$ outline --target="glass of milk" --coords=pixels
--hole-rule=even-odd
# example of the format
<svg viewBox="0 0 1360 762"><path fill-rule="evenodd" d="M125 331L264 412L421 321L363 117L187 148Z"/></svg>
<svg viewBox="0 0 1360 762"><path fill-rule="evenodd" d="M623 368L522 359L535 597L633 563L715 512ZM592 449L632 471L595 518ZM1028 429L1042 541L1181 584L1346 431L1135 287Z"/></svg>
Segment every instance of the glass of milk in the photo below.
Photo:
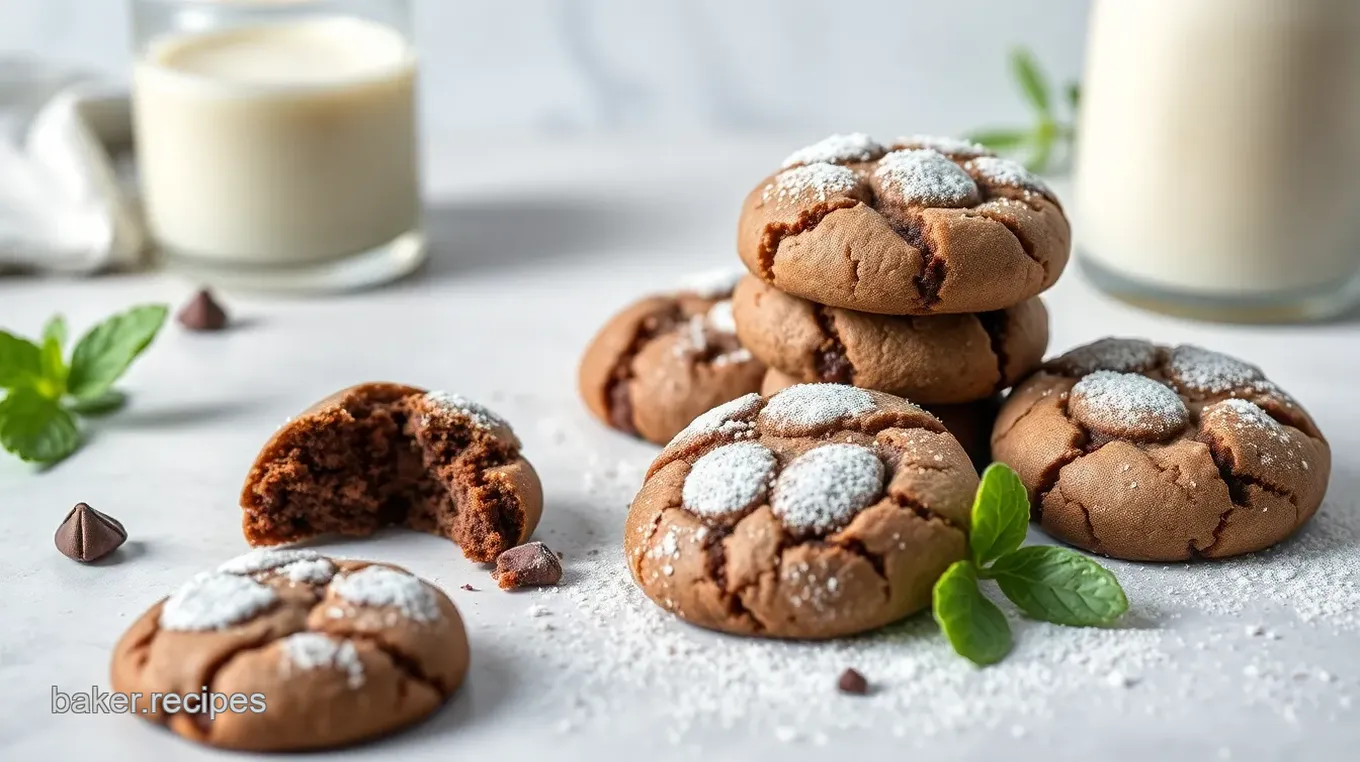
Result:
<svg viewBox="0 0 1360 762"><path fill-rule="evenodd" d="M134 123L142 195L150 231L170 267L218 285L317 291L359 288L408 274L422 262L427 251L421 227L415 94L416 56L410 40L410 9L407 0L132 0L136 57L133 88Z"/></svg>
<svg viewBox="0 0 1360 762"><path fill-rule="evenodd" d="M1075 234L1083 268L1097 285L1122 298L1163 311L1218 319L1254 321L1318 319L1340 312L1356 301L1360 274L1360 3L1322 0L1097 0L1092 14L1077 152Z"/></svg>

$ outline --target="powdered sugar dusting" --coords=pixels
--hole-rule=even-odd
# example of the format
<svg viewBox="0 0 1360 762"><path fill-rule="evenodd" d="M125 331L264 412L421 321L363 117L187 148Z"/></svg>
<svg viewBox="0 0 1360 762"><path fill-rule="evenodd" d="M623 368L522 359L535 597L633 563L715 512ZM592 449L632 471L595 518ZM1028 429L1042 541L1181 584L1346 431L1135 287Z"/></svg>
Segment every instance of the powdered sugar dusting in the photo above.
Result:
<svg viewBox="0 0 1360 762"><path fill-rule="evenodd" d="M831 444L818 447L795 458L777 478L770 507L788 528L797 532L824 534L845 526L857 513L877 500L882 490L885 469L881 460L872 449L853 444Z"/></svg>
<svg viewBox="0 0 1360 762"><path fill-rule="evenodd" d="M727 334L736 334L736 327L731 300L725 300L716 303L709 309L705 317L707 324L714 330Z"/></svg>
<svg viewBox="0 0 1360 762"><path fill-rule="evenodd" d="M247 620L274 604L278 599L275 590L248 577L219 572L205 572L197 575L181 587L166 600L159 618L160 626L165 630L204 631L221 629Z"/></svg>
<svg viewBox="0 0 1360 762"><path fill-rule="evenodd" d="M755 442L740 442L719 447L705 454L695 462L683 485L682 498L684 507L697 515L707 518L728 519L740 516L764 499L777 464L774 454L767 447Z"/></svg>
<svg viewBox="0 0 1360 762"><path fill-rule="evenodd" d="M859 187L860 180L853 171L843 166L826 163L814 163L793 168L780 173L764 188L762 196L765 201L775 199L786 201L809 199L822 202L833 196L851 193Z"/></svg>
<svg viewBox="0 0 1360 762"><path fill-rule="evenodd" d="M691 274L681 279L679 284L678 291L692 293L703 298L715 299L729 297L745 273L745 269L728 267L708 270Z"/></svg>
<svg viewBox="0 0 1360 762"><path fill-rule="evenodd" d="M420 622L433 622L441 617L436 595L417 578L409 574L380 566L368 566L358 571L341 576L332 581L330 588L334 593L345 600L355 604L378 607L394 607L409 619Z"/></svg>
<svg viewBox="0 0 1360 762"><path fill-rule="evenodd" d="M446 410L460 414L470 419L475 426L484 430L493 431L499 428L509 431L513 429L506 420L482 404L459 395L441 391L431 391L425 396L428 400Z"/></svg>
<svg viewBox="0 0 1360 762"><path fill-rule="evenodd" d="M749 419L760 409L761 399L760 394L750 393L736 399L713 408L697 417L670 441L674 444L704 434L722 432L738 434L748 431L753 427Z"/></svg>
<svg viewBox="0 0 1360 762"><path fill-rule="evenodd" d="M1133 372L1149 370L1158 364L1158 354L1156 346L1146 340L1136 339L1107 337L1069 351L1049 364L1070 375L1085 375L1098 370Z"/></svg>
<svg viewBox="0 0 1360 762"><path fill-rule="evenodd" d="M883 154L884 148L865 133L856 132L845 134L834 134L818 142L800 149L789 155L780 166L786 168L823 162L833 164L851 162L861 162L873 160Z"/></svg>
<svg viewBox="0 0 1360 762"><path fill-rule="evenodd" d="M1016 187L1054 198L1055 194L1044 181L1017 162L1007 159L991 156L984 156L968 161L964 167L988 183Z"/></svg>
<svg viewBox="0 0 1360 762"><path fill-rule="evenodd" d="M292 582L298 584L326 584L332 579L337 570L334 564L328 558L316 558L296 561L279 568L279 573L286 577Z"/></svg>
<svg viewBox="0 0 1360 762"><path fill-rule="evenodd" d="M761 419L770 423L777 433L796 434L810 427L832 424L873 410L877 407L873 397L865 391L851 386L838 384L797 384L781 391L772 397L761 414Z"/></svg>
<svg viewBox="0 0 1360 762"><path fill-rule="evenodd" d="M280 643L285 659L280 663L285 675L291 674L292 670L338 669L346 674L348 687L355 689L362 687L366 679L362 662L353 643L347 640L338 640L328 635L314 632L299 632L282 639Z"/></svg>
<svg viewBox="0 0 1360 762"><path fill-rule="evenodd" d="M1308 471L1311 467L1304 454L1302 444L1291 431L1256 404L1248 400L1232 398L1205 407L1201 414L1201 420L1206 425L1223 427L1240 432L1253 432L1257 434L1257 438L1247 438L1248 445L1255 450L1255 455L1261 464L1297 470ZM1259 446L1263 438L1266 446Z"/></svg>
<svg viewBox="0 0 1360 762"><path fill-rule="evenodd" d="M304 549L279 549L261 548L233 558L218 566L217 571L228 574L244 575L271 570L299 561L322 558L316 551Z"/></svg>
<svg viewBox="0 0 1360 762"><path fill-rule="evenodd" d="M896 148L929 149L944 154L961 158L972 158L993 155L990 150L978 143L954 137L918 134L900 137L894 143Z"/></svg>
<svg viewBox="0 0 1360 762"><path fill-rule="evenodd" d="M1237 390L1248 389L1265 380L1262 372L1256 367L1231 356L1192 345L1181 345L1172 350L1168 363L1168 368L1173 380L1184 390L1208 394L1228 393Z"/></svg>
<svg viewBox="0 0 1360 762"><path fill-rule="evenodd" d="M940 207L966 206L978 201L978 189L972 178L959 166L937 151L925 149L910 149L888 153L879 163L873 174L884 190L901 196L905 202Z"/></svg>
<svg viewBox="0 0 1360 762"><path fill-rule="evenodd" d="M1161 438L1181 431L1189 422L1189 411L1179 396L1167 386L1142 375L1100 370L1086 376L1076 383L1070 391L1069 408L1073 416L1089 427L1108 434L1152 435Z"/></svg>

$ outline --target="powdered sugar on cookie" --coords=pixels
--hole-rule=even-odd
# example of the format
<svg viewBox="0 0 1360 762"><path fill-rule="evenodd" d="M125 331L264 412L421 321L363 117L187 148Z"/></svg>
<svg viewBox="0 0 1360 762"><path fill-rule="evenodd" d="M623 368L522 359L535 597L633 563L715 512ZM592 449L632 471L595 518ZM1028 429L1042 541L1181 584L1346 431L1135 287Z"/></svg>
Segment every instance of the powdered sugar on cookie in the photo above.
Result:
<svg viewBox="0 0 1360 762"><path fill-rule="evenodd" d="M786 168L823 162L832 164L841 163L870 161L884 154L884 147L865 133L856 132L845 134L834 134L818 142L800 149L789 155L780 166Z"/></svg>
<svg viewBox="0 0 1360 762"><path fill-rule="evenodd" d="M303 549L278 549L260 548L231 559L218 566L217 571L225 574L246 575L276 569L296 562L321 558L320 554L315 551Z"/></svg>
<svg viewBox="0 0 1360 762"><path fill-rule="evenodd" d="M847 444L829 444L811 450L794 459L777 478L771 503L772 511L787 527L797 532L823 534L837 530L849 523L859 512L876 501L882 492L885 469L881 460L873 450L859 445Z"/></svg>
<svg viewBox="0 0 1360 762"><path fill-rule="evenodd" d="M684 429L671 440L673 444L701 435L721 432L737 435L750 431L753 427L751 420L760 409L762 400L758 393L750 393L736 399L713 408L697 417Z"/></svg>
<svg viewBox="0 0 1360 762"><path fill-rule="evenodd" d="M854 172L846 167L823 162L799 166L780 173L764 188L762 197L767 202L773 199L788 201L807 199L823 202L835 195L849 194L859 187L860 180Z"/></svg>
<svg viewBox="0 0 1360 762"><path fill-rule="evenodd" d="M832 424L874 410L877 406L872 396L864 390L842 384L798 384L781 391L770 399L760 417L776 434L799 434L812 427Z"/></svg>
<svg viewBox="0 0 1360 762"><path fill-rule="evenodd" d="M377 607L394 607L408 618L418 622L432 622L441 617L435 594L417 578L409 574L380 566L369 566L358 571L341 576L332 581L330 588L337 596L354 604Z"/></svg>
<svg viewBox="0 0 1360 762"><path fill-rule="evenodd" d="M207 572L197 575L181 587L167 599L161 611L159 622L162 629L182 631L204 631L222 629L247 620L276 603L279 598L273 589L246 576L219 572Z"/></svg>
<svg viewBox="0 0 1360 762"><path fill-rule="evenodd" d="M1101 370L1089 374L1075 384L1069 394L1069 413L1085 426L1106 435L1161 440L1180 432L1190 423L1189 411L1179 396L1166 385L1141 375Z"/></svg>
<svg viewBox="0 0 1360 762"><path fill-rule="evenodd" d="M969 161L964 165L967 170L989 184L1010 186L1041 194L1050 198L1055 198L1055 194L1043 180L1015 161L992 156L983 156Z"/></svg>
<svg viewBox="0 0 1360 762"><path fill-rule="evenodd" d="M678 291L692 293L703 298L713 299L729 297L746 271L740 268L718 268L710 270L698 272L682 278L679 284Z"/></svg>
<svg viewBox="0 0 1360 762"><path fill-rule="evenodd" d="M707 453L695 462L683 485L682 498L684 507L699 516L712 519L727 519L738 518L765 498L777 465L776 457L767 447L755 442L740 442L719 447Z"/></svg>
<svg viewBox="0 0 1360 762"><path fill-rule="evenodd" d="M288 578L290 582L297 584L326 584L332 579L337 570L334 564L328 558L315 558L296 561L279 568L278 573Z"/></svg>
<svg viewBox="0 0 1360 762"><path fill-rule="evenodd" d="M338 640L328 635L312 632L301 632L288 636L279 642L285 659L280 663L285 675L292 674L293 670L309 671L319 669L335 669L346 673L348 687L356 689L362 687L365 681L363 664L353 643L347 640Z"/></svg>
<svg viewBox="0 0 1360 762"><path fill-rule="evenodd" d="M1181 345L1172 350L1168 363L1168 369L1173 381L1183 390L1207 394L1217 394L1249 389L1264 381L1264 376L1259 368L1230 356L1192 345Z"/></svg>
<svg viewBox="0 0 1360 762"><path fill-rule="evenodd" d="M716 303L709 309L705 316L706 323L712 329L725 334L736 334L736 328L731 300L725 300Z"/></svg>
<svg viewBox="0 0 1360 762"><path fill-rule="evenodd" d="M917 134L900 137L894 143L895 149L930 149L950 156L962 158L973 158L993 155L991 151L980 144L953 137Z"/></svg>
<svg viewBox="0 0 1360 762"><path fill-rule="evenodd" d="M1158 362L1158 352L1156 346L1144 339L1112 338L1101 339L1063 354L1049 365L1069 375L1085 375L1098 370L1125 372L1145 371L1154 368Z"/></svg>
<svg viewBox="0 0 1360 762"><path fill-rule="evenodd" d="M927 149L908 149L890 153L883 157L874 172L874 176L884 191L901 197L906 203L940 207L952 207L967 206L978 201L978 189L972 178L958 165L939 152Z"/></svg>

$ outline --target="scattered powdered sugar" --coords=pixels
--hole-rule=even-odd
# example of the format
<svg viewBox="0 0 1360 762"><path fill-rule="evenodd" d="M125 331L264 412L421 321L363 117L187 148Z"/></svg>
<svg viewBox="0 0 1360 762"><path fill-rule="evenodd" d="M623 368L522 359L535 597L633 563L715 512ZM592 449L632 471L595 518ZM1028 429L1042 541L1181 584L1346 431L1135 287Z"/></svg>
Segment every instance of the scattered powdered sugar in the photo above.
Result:
<svg viewBox="0 0 1360 762"><path fill-rule="evenodd" d="M336 566L328 559L323 557L296 561L279 568L278 572L286 577L292 582L298 584L326 584L332 579L336 572Z"/></svg>
<svg viewBox="0 0 1360 762"><path fill-rule="evenodd" d="M754 426L749 419L760 409L761 397L758 393L751 393L713 408L697 417L671 440L671 445L700 435L720 432L740 435L751 430Z"/></svg>
<svg viewBox="0 0 1360 762"><path fill-rule="evenodd" d="M772 397L760 415L761 420L769 422L777 433L796 434L811 427L834 423L876 409L874 398L868 392L852 386L837 384L797 384L781 391Z"/></svg>
<svg viewBox="0 0 1360 762"><path fill-rule="evenodd" d="M952 137L917 134L900 137L896 140L894 145L901 148L928 149L952 156L963 158L972 158L992 155L991 151L980 144L963 139Z"/></svg>
<svg viewBox="0 0 1360 762"><path fill-rule="evenodd" d="M681 279L678 291L692 293L703 298L722 298L730 295L746 271L741 268L726 267L714 269L693 273Z"/></svg>
<svg viewBox="0 0 1360 762"><path fill-rule="evenodd" d="M166 600L159 618L160 626L165 630L202 631L221 629L245 621L274 604L279 599L273 589L246 576L220 572L205 572L197 575L181 587Z"/></svg>
<svg viewBox="0 0 1360 762"><path fill-rule="evenodd" d="M873 174L885 190L898 194L907 202L930 206L947 207L965 206L978 200L978 189L972 178L958 165L937 151L926 149L910 149L891 152L882 158Z"/></svg>
<svg viewBox="0 0 1360 762"><path fill-rule="evenodd" d="M353 643L347 640L338 640L328 635L314 632L299 632L282 639L280 644L286 658L280 663L287 675L294 669L307 671L325 668L337 669L346 673L348 687L355 689L362 687L365 681L363 664Z"/></svg>
<svg viewBox="0 0 1360 762"><path fill-rule="evenodd" d="M1265 379L1262 372L1256 367L1231 356L1192 345L1179 345L1172 350L1168 363L1168 368L1174 380L1184 389L1205 394L1215 394L1250 388Z"/></svg>
<svg viewBox="0 0 1360 762"><path fill-rule="evenodd" d="M715 367L722 367L728 365L739 364L752 361L754 357L748 349L742 348L718 356L713 359L710 364Z"/></svg>
<svg viewBox="0 0 1360 762"><path fill-rule="evenodd" d="M762 196L765 201L775 199L786 201L808 198L821 202L835 195L851 193L859 187L860 180L854 172L846 167L828 163L812 163L781 172L764 188Z"/></svg>
<svg viewBox="0 0 1360 762"><path fill-rule="evenodd" d="M1020 188L1054 198L1052 190L1043 180L1019 163L1011 160L992 156L984 156L967 161L965 168L989 183Z"/></svg>
<svg viewBox="0 0 1360 762"><path fill-rule="evenodd" d="M1250 446L1256 449L1256 456L1263 465L1267 464L1306 471L1311 468L1303 452L1302 446L1280 422L1270 416L1268 412L1249 400L1232 398L1207 406L1201 413L1202 422L1231 428L1240 431L1254 431L1265 436L1272 444L1263 448L1253 441Z"/></svg>
<svg viewBox="0 0 1360 762"><path fill-rule="evenodd" d="M218 566L217 571L221 573L243 575L272 570L299 561L322 558L316 551L303 549L278 549L260 548L231 559Z"/></svg>
<svg viewBox="0 0 1360 762"><path fill-rule="evenodd" d="M740 442L719 447L705 454L695 462L682 487L683 506L700 517L718 519L734 518L756 505L765 498L777 464L774 454L767 447L755 442Z"/></svg>
<svg viewBox="0 0 1360 762"><path fill-rule="evenodd" d="M493 431L500 427L506 430L513 430L508 422L496 413L485 406L477 402L456 394L452 394L444 391L432 391L425 395L427 399L446 410L460 414L468 418L479 428L489 431Z"/></svg>
<svg viewBox="0 0 1360 762"><path fill-rule="evenodd" d="M856 132L845 134L834 134L818 142L800 149L789 155L780 166L786 168L817 163L838 163L870 161L882 155L885 148L865 133Z"/></svg>
<svg viewBox="0 0 1360 762"><path fill-rule="evenodd" d="M337 595L345 600L355 604L378 607L395 607L407 618L420 622L432 622L440 617L438 602L434 593L417 578L409 574L380 566L369 566L357 571L338 577L332 581L330 588Z"/></svg>
<svg viewBox="0 0 1360 762"><path fill-rule="evenodd" d="M1129 372L1149 370L1157 365L1158 353L1155 345L1142 339L1118 338L1108 337L1071 350L1049 364L1070 375L1085 375L1098 370Z"/></svg>
<svg viewBox="0 0 1360 762"><path fill-rule="evenodd" d="M707 325L717 331L727 334L736 334L736 327L733 312L733 306L731 300L724 300L716 303L709 309L705 316Z"/></svg>
<svg viewBox="0 0 1360 762"><path fill-rule="evenodd" d="M1085 376L1072 387L1069 398L1069 408L1072 414L1087 426L1107 434L1131 433L1164 437L1180 431L1189 423L1189 411L1180 397L1166 385L1141 375L1101 370Z"/></svg>
<svg viewBox="0 0 1360 762"><path fill-rule="evenodd" d="M855 444L829 444L807 451L793 460L777 478L770 507L788 528L798 532L825 534L839 529L849 523L858 512L875 502L882 491L885 469L881 460L872 449Z"/></svg>

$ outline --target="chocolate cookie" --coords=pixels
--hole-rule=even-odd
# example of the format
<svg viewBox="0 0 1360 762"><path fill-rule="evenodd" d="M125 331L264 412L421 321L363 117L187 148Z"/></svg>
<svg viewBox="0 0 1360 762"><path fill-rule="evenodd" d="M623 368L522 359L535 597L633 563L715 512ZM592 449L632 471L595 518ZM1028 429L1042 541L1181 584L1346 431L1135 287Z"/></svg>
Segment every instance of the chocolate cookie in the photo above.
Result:
<svg viewBox="0 0 1360 762"><path fill-rule="evenodd" d="M929 606L933 583L949 564L964 557L970 508L978 478L964 451L935 417L898 397L842 385L804 383L764 399L752 393L703 414L673 440L651 466L644 484L631 506L623 540L633 579L655 603L696 625L732 633L781 638L830 638L871 630Z"/></svg>
<svg viewBox="0 0 1360 762"><path fill-rule="evenodd" d="M590 411L606 425L658 444L664 444L699 414L759 388L765 369L740 343L733 323L731 293L740 271L721 271L696 277L675 293L648 297L630 305L607 322L587 348L579 369L579 389Z"/></svg>
<svg viewBox="0 0 1360 762"><path fill-rule="evenodd" d="M493 562L498 554L529 539L542 513L542 490L537 474L520 452L520 443L507 422L484 406L459 396L390 383L368 383L345 389L317 403L281 428L264 446L248 475L241 496L244 535L251 545L277 545L327 533L364 536L386 526L398 525L446 537L457 543L467 558L482 563Z"/></svg>
<svg viewBox="0 0 1360 762"><path fill-rule="evenodd" d="M115 645L111 668L112 691L139 694L132 713L188 739L218 747L256 751L295 751L337 747L384 735L414 723L434 712L463 682L469 663L469 645L460 614L444 593L398 567L361 561L332 559L304 550L259 550L226 562L215 571L201 573L142 615ZM209 691L223 697L212 713L199 697ZM177 696L174 707L164 701L167 693Z"/></svg>
<svg viewBox="0 0 1360 762"><path fill-rule="evenodd" d="M733 311L740 340L762 363L802 382L843 383L887 392L924 404L958 404L988 398L1040 367L1048 340L1048 314L1038 297L1002 310L976 314L924 316L884 316L821 305L786 294L749 275L738 286L733 297Z"/></svg>
<svg viewBox="0 0 1360 762"><path fill-rule="evenodd" d="M1329 446L1308 414L1254 366L1225 355L1192 346L1165 347L1134 339L1105 339L1064 354L1010 392L993 431L992 456L1016 469L1029 490L1035 519L1053 536L1088 550L1124 559L1169 561L1200 557L1225 557L1261 550L1287 537L1316 513L1326 489L1331 461Z"/></svg>
<svg viewBox="0 0 1360 762"><path fill-rule="evenodd" d="M1017 163L990 155L985 149L960 140L914 136L884 147L864 134L835 135L789 155L778 172L759 183L746 198L739 225L738 252L751 273L783 291L825 305L888 315L984 312L1003 309L1040 294L1058 279L1070 255L1070 226L1052 190Z"/></svg>
<svg viewBox="0 0 1360 762"><path fill-rule="evenodd" d="M935 416L956 439L968 454L974 465L979 471L991 462L990 439L993 425L1002 400L999 394L974 402L952 405L921 405L920 407ZM766 374L760 393L767 397L801 382L785 375L771 368Z"/></svg>

